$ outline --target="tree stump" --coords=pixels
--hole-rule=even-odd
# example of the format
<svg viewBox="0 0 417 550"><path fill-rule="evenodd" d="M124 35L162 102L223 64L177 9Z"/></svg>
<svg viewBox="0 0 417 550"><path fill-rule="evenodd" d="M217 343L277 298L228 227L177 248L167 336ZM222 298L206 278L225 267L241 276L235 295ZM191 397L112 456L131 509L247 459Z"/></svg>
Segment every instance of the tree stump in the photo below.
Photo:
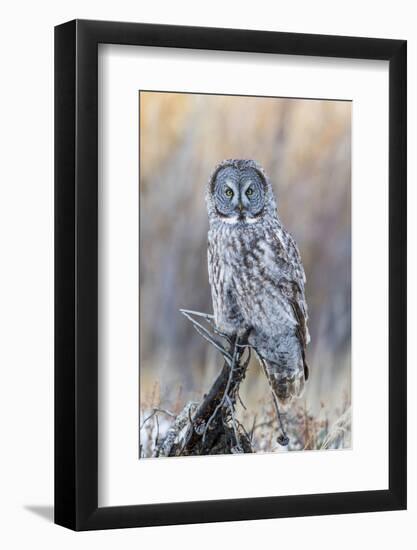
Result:
<svg viewBox="0 0 417 550"><path fill-rule="evenodd" d="M246 374L251 352L247 344L247 335L239 338L235 337L228 339L228 346L224 348L225 354L225 360L222 368L211 388L199 404L191 403L187 404L175 420L173 425L164 439L158 447L157 456L178 456L252 453L252 447L250 438L243 426L236 417L235 410L236 404L239 399L239 387Z"/></svg>

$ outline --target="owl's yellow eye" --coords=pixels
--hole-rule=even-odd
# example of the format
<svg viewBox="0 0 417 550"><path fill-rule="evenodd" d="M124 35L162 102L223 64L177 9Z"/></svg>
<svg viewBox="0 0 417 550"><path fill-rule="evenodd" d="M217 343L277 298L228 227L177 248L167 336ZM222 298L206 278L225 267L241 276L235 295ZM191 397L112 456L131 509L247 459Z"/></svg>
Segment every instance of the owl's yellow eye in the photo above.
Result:
<svg viewBox="0 0 417 550"><path fill-rule="evenodd" d="M232 189L229 187L228 186L225 190L225 192L226 196L232 198L234 194Z"/></svg>
<svg viewBox="0 0 417 550"><path fill-rule="evenodd" d="M252 193L254 192L252 187L249 187L246 192L246 194L248 197L254 194Z"/></svg>

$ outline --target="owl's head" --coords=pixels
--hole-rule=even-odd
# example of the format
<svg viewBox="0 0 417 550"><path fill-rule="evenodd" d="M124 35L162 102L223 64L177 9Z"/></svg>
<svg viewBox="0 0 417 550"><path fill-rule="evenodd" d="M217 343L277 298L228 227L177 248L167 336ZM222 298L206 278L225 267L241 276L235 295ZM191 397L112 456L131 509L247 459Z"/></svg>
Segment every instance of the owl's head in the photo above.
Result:
<svg viewBox="0 0 417 550"><path fill-rule="evenodd" d="M222 220L227 223L254 223L269 213L275 212L276 208L271 186L262 168L254 160L226 160L217 165L208 183L206 198L209 218Z"/></svg>

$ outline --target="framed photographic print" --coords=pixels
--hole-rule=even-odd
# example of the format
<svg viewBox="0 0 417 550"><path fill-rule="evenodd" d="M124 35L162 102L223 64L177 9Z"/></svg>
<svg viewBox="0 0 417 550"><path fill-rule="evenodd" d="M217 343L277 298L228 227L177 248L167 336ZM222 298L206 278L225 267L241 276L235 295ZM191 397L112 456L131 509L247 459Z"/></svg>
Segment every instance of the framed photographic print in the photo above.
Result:
<svg viewBox="0 0 417 550"><path fill-rule="evenodd" d="M76 20L55 28L55 306L55 523L80 530L393 510L406 508L406 41L394 40Z"/></svg>

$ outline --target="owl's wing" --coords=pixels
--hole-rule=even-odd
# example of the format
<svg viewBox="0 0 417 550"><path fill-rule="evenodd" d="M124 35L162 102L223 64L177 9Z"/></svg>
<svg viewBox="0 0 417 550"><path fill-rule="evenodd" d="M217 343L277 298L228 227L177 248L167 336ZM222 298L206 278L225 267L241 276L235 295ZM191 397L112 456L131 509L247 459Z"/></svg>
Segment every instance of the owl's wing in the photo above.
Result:
<svg viewBox="0 0 417 550"><path fill-rule="evenodd" d="M288 320L296 326L296 332L300 345L304 366L305 379L308 379L308 368L305 356L305 350L310 338L307 324L308 318L308 313L305 295L305 287L306 277L297 245L291 235L281 230L269 233L264 245L264 259L263 263L265 279L267 283L266 291L271 302L286 313Z"/></svg>
<svg viewBox="0 0 417 550"><path fill-rule="evenodd" d="M280 289L287 297L292 308L299 327L300 339L305 347L310 342L310 337L307 325L308 316L307 305L305 297L305 284L306 280L305 273L298 248L294 240L288 232L286 235L287 241L287 255L290 266L289 273L292 275L289 281L285 276L279 280L279 285Z"/></svg>

